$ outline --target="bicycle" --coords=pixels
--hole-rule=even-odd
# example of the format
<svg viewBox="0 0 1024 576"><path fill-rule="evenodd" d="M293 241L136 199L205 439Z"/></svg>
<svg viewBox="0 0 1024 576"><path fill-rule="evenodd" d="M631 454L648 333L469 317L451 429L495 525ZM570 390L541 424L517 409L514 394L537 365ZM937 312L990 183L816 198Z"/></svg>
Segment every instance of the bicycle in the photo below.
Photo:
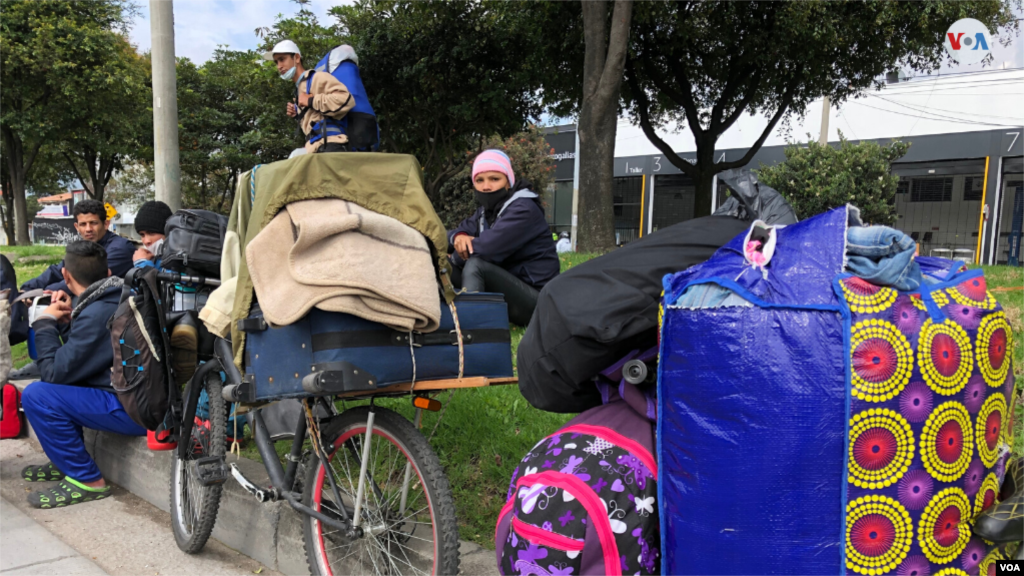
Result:
<svg viewBox="0 0 1024 576"><path fill-rule="evenodd" d="M456 574L459 566L459 538L453 498L439 459L419 430L423 408L436 408L439 403L424 394L450 389L514 383L515 378L469 378L400 384L368 390L352 385L350 373L316 372L322 389L301 399L305 416L297 421L286 467L279 458L258 406L250 412L254 441L272 484L263 489L246 478L235 464L225 463L228 405L246 400L245 380L234 363L230 342L217 338L210 359L200 366L183 393L182 417L171 481L171 512L176 541L183 551L194 554L202 549L215 523L223 483L230 475L260 502L285 501L303 516L304 545L311 574ZM415 395L416 412L413 423L392 410L375 405L379 398ZM159 277L162 282L183 281L202 286L210 279L170 274ZM369 400L369 404L337 413L332 400ZM209 399L209 421L194 417L203 390Z"/></svg>

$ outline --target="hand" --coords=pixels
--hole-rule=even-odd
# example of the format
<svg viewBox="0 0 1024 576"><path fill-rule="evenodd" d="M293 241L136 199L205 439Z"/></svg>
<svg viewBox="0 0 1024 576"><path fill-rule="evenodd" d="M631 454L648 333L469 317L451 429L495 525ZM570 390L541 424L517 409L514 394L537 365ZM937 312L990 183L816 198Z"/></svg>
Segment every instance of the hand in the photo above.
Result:
<svg viewBox="0 0 1024 576"><path fill-rule="evenodd" d="M292 102L287 102L286 113L289 117L293 117L297 116L297 109L296 105Z"/></svg>
<svg viewBox="0 0 1024 576"><path fill-rule="evenodd" d="M463 233L456 236L454 240L454 248L461 258L468 260L473 253L472 238L467 234Z"/></svg>
<svg viewBox="0 0 1024 576"><path fill-rule="evenodd" d="M65 323L69 321L72 310L71 297L63 291L56 291L51 294L51 304L42 313L50 315L56 318L58 322Z"/></svg>
<svg viewBox="0 0 1024 576"><path fill-rule="evenodd" d="M134 252L133 257L133 262L141 260L154 260L154 255L148 251L145 247L140 247Z"/></svg>
<svg viewBox="0 0 1024 576"><path fill-rule="evenodd" d="M305 107L309 107L312 103L312 95L305 93L298 93L298 102L300 106Z"/></svg>

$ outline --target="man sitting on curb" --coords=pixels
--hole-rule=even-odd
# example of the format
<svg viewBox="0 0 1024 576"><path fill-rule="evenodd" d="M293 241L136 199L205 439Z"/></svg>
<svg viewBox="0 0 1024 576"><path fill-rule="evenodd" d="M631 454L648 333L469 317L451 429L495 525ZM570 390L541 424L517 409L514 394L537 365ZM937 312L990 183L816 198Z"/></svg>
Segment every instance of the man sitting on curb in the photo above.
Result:
<svg viewBox="0 0 1024 576"><path fill-rule="evenodd" d="M97 466L86 450L83 439L82 427L126 435L144 436L147 431L129 418L111 387L110 378L113 354L108 323L118 307L123 281L109 272L105 250L98 243L77 240L67 247L62 274L70 291L78 298L73 308L71 296L62 291L54 293L51 304L33 323L38 359L42 380L29 385L23 392L22 405L27 418L51 462L45 465L26 467L21 474L27 481L60 481L56 486L32 493L28 497L29 503L38 508L54 508L105 498L110 493ZM59 324L71 323L65 341L61 344Z"/></svg>
<svg viewBox="0 0 1024 576"><path fill-rule="evenodd" d="M134 225L144 245L136 251L133 258L135 268L154 267L160 270L163 251L166 222L173 214L170 208L162 201L148 201L141 206L136 215ZM171 363L176 382L182 386L190 380L195 371L198 360L197 354L199 333L196 315L187 311L180 311L169 316L168 321L173 325L170 336L171 354Z"/></svg>
<svg viewBox="0 0 1024 576"><path fill-rule="evenodd" d="M82 239L96 243L106 251L108 264L114 276L123 277L132 268L132 255L136 248L127 240L109 231L109 223L103 203L91 199L77 203L73 209L76 230ZM61 271L65 264L61 263L50 266L37 277L26 281L21 287L21 292L38 289L67 291ZM37 364L33 362L11 373L11 378L16 380L40 377Z"/></svg>

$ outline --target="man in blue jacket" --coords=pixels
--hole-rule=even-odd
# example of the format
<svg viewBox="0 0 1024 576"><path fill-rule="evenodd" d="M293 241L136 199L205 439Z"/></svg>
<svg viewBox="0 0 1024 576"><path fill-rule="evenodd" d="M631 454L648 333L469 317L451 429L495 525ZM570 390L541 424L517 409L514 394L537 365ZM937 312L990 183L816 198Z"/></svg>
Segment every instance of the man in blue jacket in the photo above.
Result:
<svg viewBox="0 0 1024 576"><path fill-rule="evenodd" d="M105 206L99 201L90 199L77 203L73 209L76 229L82 239L96 243L105 249L109 267L113 275L123 278L132 267L135 248L128 240L109 231L109 223L107 219ZM49 266L42 274L25 282L21 287L21 292L36 289L68 292L68 287L64 282L62 272L65 262ZM40 377L36 363L31 363L11 373L11 379L24 379Z"/></svg>
<svg viewBox="0 0 1024 576"><path fill-rule="evenodd" d="M113 390L110 378L113 354L108 323L118 308L123 281L110 273L104 248L96 242L81 240L67 246L62 276L74 299L63 291L54 292L51 304L33 323L39 368L43 379L26 386L22 396L22 404L27 418L51 462L41 466L29 466L22 471L23 479L30 481L58 481L57 485L29 494L28 501L37 508L54 508L105 498L110 492L97 466L86 450L81 432L84 427L126 435L145 436L146 430L129 418ZM69 325L63 343L60 338L62 325Z"/></svg>
<svg viewBox="0 0 1024 576"><path fill-rule="evenodd" d="M538 195L529 189L530 182L517 181L508 156L499 150L484 150L474 161L472 174L475 196L481 207L448 234L453 267L452 282L469 292L497 292L503 294L508 307L509 319L517 325L526 327L535 309L540 289L559 273L560 265L553 240Z"/></svg>

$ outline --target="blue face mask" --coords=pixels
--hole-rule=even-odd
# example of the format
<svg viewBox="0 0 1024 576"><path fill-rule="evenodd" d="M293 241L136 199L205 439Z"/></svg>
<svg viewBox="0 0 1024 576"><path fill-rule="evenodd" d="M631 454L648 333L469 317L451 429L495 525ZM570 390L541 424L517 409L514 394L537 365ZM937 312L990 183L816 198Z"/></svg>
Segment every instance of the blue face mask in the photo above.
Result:
<svg viewBox="0 0 1024 576"><path fill-rule="evenodd" d="M284 80L292 80L294 76L296 71L296 67L294 66L285 73L280 75L280 78Z"/></svg>

